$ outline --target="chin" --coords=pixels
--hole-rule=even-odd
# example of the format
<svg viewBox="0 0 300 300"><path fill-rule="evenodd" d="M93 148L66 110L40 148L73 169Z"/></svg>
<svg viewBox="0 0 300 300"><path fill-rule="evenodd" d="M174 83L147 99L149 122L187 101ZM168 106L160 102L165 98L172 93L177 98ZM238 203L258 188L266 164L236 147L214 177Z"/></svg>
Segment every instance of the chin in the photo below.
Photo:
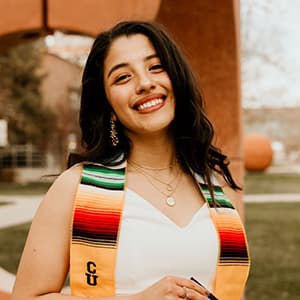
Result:
<svg viewBox="0 0 300 300"><path fill-rule="evenodd" d="M140 133L147 134L155 134L160 133L164 134L164 133L168 132L169 126L170 128L171 121L169 122L164 122L157 124L152 124L152 126L149 124L143 128L140 132Z"/></svg>

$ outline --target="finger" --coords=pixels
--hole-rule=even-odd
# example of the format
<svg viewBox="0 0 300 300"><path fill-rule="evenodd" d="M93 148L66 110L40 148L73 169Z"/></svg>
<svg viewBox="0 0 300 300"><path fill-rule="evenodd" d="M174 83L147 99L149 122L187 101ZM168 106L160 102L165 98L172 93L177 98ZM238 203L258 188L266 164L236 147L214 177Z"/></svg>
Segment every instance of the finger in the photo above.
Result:
<svg viewBox="0 0 300 300"><path fill-rule="evenodd" d="M208 296L208 291L203 287L199 285L193 281L188 279L180 278L177 277L175 283L176 281L176 284L183 287L184 285L187 288L191 289L201 294L201 295Z"/></svg>
<svg viewBox="0 0 300 300"><path fill-rule="evenodd" d="M187 292L185 287L183 287L176 285L176 288L174 290L176 294L179 298L186 299L186 296Z"/></svg>
<svg viewBox="0 0 300 300"><path fill-rule="evenodd" d="M193 300L208 300L208 297L205 295L203 295L192 289L190 289L186 288L187 293L186 294L186 299Z"/></svg>

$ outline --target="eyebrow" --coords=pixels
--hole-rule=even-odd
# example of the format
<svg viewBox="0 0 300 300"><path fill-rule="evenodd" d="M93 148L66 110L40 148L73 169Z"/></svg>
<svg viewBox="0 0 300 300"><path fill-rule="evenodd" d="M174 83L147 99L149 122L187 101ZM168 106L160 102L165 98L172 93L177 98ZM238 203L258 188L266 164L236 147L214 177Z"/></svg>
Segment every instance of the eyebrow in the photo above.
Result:
<svg viewBox="0 0 300 300"><path fill-rule="evenodd" d="M129 63L121 63L119 64L118 64L112 67L109 72L107 76L108 79L112 73L116 70L122 67L126 67L129 66ZM155 53L145 57L144 60L145 61L149 60L153 58L157 57L159 56Z"/></svg>

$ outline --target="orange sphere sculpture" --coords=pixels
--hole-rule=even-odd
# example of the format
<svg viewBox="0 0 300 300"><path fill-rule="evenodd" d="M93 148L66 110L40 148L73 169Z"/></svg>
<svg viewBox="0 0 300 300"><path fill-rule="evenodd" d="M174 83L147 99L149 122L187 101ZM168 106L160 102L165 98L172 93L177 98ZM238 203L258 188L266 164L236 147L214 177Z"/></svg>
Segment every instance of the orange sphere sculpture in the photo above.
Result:
<svg viewBox="0 0 300 300"><path fill-rule="evenodd" d="M263 135L257 134L250 134L244 137L244 163L246 171L263 171L267 169L271 165L273 156L272 144L270 139Z"/></svg>

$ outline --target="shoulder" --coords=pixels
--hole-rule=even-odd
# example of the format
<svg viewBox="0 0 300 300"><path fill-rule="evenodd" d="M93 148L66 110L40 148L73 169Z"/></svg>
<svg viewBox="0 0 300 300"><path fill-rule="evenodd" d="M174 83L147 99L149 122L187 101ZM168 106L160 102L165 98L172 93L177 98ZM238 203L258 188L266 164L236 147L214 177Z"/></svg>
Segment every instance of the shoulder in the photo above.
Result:
<svg viewBox="0 0 300 300"><path fill-rule="evenodd" d="M80 182L83 165L82 163L78 164L77 164L66 170L61 174L58 177L54 182L48 192L52 192L58 189L68 190L71 191L76 188L79 182Z"/></svg>
<svg viewBox="0 0 300 300"><path fill-rule="evenodd" d="M50 214L63 217L70 217L72 210L74 199L76 195L77 189L81 179L82 164L77 164L62 173L58 177L53 183L46 194L39 208L39 212L43 214Z"/></svg>

